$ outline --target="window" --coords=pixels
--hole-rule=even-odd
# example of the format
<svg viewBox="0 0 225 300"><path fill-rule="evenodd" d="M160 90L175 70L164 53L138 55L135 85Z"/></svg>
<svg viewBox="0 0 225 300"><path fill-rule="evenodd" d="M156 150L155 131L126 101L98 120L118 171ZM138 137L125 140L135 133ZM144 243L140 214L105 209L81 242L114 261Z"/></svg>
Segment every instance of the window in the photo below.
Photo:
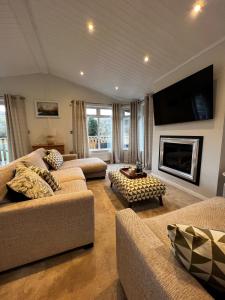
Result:
<svg viewBox="0 0 225 300"><path fill-rule="evenodd" d="M139 151L143 152L144 150L144 102L143 102L140 104L140 108L138 114L138 143Z"/></svg>
<svg viewBox="0 0 225 300"><path fill-rule="evenodd" d="M1 97L0 99L0 166L3 165L4 165L9 162L8 152L7 133L6 117L5 112L5 108L4 101Z"/></svg>
<svg viewBox="0 0 225 300"><path fill-rule="evenodd" d="M89 150L110 150L112 147L112 110L111 108L101 107L91 107L91 106L86 108L87 122L88 130L88 134Z"/></svg>
<svg viewBox="0 0 225 300"><path fill-rule="evenodd" d="M124 109L122 112L122 146L124 150L127 150L129 146L129 136L130 120L130 113L129 109Z"/></svg>

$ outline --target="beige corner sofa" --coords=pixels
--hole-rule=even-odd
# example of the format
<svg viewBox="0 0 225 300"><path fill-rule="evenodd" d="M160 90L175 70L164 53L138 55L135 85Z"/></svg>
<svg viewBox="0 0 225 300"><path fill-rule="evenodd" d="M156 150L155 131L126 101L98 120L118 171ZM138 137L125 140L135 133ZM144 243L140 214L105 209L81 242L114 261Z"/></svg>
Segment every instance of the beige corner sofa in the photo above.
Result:
<svg viewBox="0 0 225 300"><path fill-rule="evenodd" d="M141 300L183 299L187 300L192 299L202 299L207 300L213 298L194 277L189 274L177 261L172 253L171 249L170 242L167 236L167 225L175 223L184 224L190 224L204 228L215 229L225 231L225 198L219 197L215 197L163 215L145 219L142 219L130 209L123 210L117 213L116 218L116 222L117 264L120 281L129 300Z"/></svg>
<svg viewBox="0 0 225 300"><path fill-rule="evenodd" d="M106 164L102 161L98 159L74 159L75 155L64 155L65 161L60 169L52 172L60 183L62 189L54 193L54 196L14 203L9 201L6 183L13 178L15 167L17 162L23 160L29 161L32 165L47 168L42 158L45 154L45 149L39 149L9 164L4 167L0 168L0 271L4 271L28 263L59 253L75 248L83 246L92 246L94 242L94 200L92 192L88 190L86 185L85 176L93 178L94 176L103 177L106 171Z"/></svg>

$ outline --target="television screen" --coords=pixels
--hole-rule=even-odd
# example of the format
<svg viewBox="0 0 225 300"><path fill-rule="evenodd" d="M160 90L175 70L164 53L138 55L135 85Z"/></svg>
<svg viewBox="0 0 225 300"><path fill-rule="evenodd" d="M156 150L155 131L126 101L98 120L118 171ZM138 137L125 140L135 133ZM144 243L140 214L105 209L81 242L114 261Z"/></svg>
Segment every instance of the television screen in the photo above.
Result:
<svg viewBox="0 0 225 300"><path fill-rule="evenodd" d="M211 65L206 68L164 89L158 92L153 95L154 117L155 121L155 125L159 125L194 121L201 120L207 120L213 118L213 65Z"/></svg>

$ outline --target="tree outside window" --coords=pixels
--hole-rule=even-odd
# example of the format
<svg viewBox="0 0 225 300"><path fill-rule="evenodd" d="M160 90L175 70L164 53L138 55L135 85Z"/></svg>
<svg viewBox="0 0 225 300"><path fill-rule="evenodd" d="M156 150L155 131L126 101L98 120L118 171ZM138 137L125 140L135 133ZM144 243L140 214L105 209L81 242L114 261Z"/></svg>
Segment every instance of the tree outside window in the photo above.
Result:
<svg viewBox="0 0 225 300"><path fill-rule="evenodd" d="M86 110L87 118L88 134L89 146L89 150L110 150L112 147L112 109L110 108L104 108L98 107L96 108L92 107L88 107Z"/></svg>

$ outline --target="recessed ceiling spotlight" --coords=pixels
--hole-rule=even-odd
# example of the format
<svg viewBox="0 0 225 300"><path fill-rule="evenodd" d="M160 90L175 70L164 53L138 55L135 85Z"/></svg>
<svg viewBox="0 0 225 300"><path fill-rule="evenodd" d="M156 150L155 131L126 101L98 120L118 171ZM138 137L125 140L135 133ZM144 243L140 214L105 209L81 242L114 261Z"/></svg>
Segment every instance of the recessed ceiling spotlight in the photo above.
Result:
<svg viewBox="0 0 225 300"><path fill-rule="evenodd" d="M118 90L120 88L117 86L115 86L115 90Z"/></svg>
<svg viewBox="0 0 225 300"><path fill-rule="evenodd" d="M195 13L199 13L200 12L202 8L200 4L195 4L193 8L193 9Z"/></svg>
<svg viewBox="0 0 225 300"><path fill-rule="evenodd" d="M80 71L80 75L83 76L84 74L84 72L82 71Z"/></svg>
<svg viewBox="0 0 225 300"><path fill-rule="evenodd" d="M149 61L149 56L147 54L144 58L144 63L148 63Z"/></svg>
<svg viewBox="0 0 225 300"><path fill-rule="evenodd" d="M93 33L95 28L94 27L93 21L92 23L91 21L87 23L87 26L89 33Z"/></svg>
<svg viewBox="0 0 225 300"><path fill-rule="evenodd" d="M206 5L206 4L204 0L200 0L196 2L195 2L192 8L191 14L194 18L195 17L201 12L202 12L203 7Z"/></svg>

